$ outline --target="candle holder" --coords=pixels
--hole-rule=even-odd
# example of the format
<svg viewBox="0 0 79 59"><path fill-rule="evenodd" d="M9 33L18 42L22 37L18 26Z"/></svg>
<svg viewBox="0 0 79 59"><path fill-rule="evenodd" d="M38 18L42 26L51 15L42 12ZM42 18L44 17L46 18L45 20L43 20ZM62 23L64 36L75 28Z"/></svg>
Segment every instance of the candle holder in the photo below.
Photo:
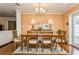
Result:
<svg viewBox="0 0 79 59"><path fill-rule="evenodd" d="M32 30L34 30L34 26L35 27L33 23L32 25Z"/></svg>
<svg viewBox="0 0 79 59"><path fill-rule="evenodd" d="M35 23L36 25L35 19L33 19L31 20L32 30L36 29L35 28Z"/></svg>

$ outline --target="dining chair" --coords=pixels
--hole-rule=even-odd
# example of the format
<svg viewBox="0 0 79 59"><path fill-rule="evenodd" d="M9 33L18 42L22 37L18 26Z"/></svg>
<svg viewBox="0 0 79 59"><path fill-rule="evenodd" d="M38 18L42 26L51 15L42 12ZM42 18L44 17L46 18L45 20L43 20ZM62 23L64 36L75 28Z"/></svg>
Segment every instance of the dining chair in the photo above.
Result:
<svg viewBox="0 0 79 59"><path fill-rule="evenodd" d="M63 35L64 35L63 39L65 39L63 41L64 43L68 43L66 37L66 35L67 31L62 31Z"/></svg>
<svg viewBox="0 0 79 59"><path fill-rule="evenodd" d="M52 53L52 45L53 47L52 43L53 41L52 40L53 32L49 31L42 31L42 36L43 34L42 41L42 51L44 51L44 48L49 48ZM44 35L45 35L45 36L44 37Z"/></svg>
<svg viewBox="0 0 79 59"><path fill-rule="evenodd" d="M21 50L23 50L23 48L27 46L27 35L20 35L20 41L21 39L20 47L21 45Z"/></svg>
<svg viewBox="0 0 79 59"><path fill-rule="evenodd" d="M30 48L36 48L37 52L38 50L38 38L37 34L38 36L38 31L28 31L27 34L28 35L27 40L27 47L29 52Z"/></svg>
<svg viewBox="0 0 79 59"><path fill-rule="evenodd" d="M17 49L18 46L19 47L21 42L20 37L15 37L14 39L14 43Z"/></svg>
<svg viewBox="0 0 79 59"><path fill-rule="evenodd" d="M62 46L64 45L66 41L65 36L66 38L66 31L62 31L61 29L61 34L58 34L58 37L56 39L57 44L61 45L61 52L63 50Z"/></svg>
<svg viewBox="0 0 79 59"><path fill-rule="evenodd" d="M66 31L61 30L59 35L59 32L57 30L57 36L58 34L56 42L57 41L58 43L62 43L60 42L64 43L66 40L65 36L66 38ZM62 39L62 40L61 41L61 39Z"/></svg>

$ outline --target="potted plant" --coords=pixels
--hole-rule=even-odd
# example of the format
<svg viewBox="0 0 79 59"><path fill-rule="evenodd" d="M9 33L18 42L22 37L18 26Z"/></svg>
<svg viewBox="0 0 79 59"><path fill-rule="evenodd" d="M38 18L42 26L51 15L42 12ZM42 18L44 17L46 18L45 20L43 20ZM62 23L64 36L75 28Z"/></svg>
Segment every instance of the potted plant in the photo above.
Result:
<svg viewBox="0 0 79 59"><path fill-rule="evenodd" d="M57 32L59 34L63 33L61 32L63 31L59 29Z"/></svg>

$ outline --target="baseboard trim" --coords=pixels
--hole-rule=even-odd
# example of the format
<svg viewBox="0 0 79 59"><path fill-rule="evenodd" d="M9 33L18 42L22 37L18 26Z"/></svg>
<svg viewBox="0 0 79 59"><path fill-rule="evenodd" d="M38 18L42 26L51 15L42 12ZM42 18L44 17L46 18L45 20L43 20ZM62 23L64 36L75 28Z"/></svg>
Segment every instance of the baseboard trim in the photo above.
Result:
<svg viewBox="0 0 79 59"><path fill-rule="evenodd" d="M10 42L5 44L1 46L0 47L1 48L13 42L13 41Z"/></svg>
<svg viewBox="0 0 79 59"><path fill-rule="evenodd" d="M79 47L78 47L74 45L69 44L71 45L69 46L73 46L72 47L77 49L78 51L79 49Z"/></svg>

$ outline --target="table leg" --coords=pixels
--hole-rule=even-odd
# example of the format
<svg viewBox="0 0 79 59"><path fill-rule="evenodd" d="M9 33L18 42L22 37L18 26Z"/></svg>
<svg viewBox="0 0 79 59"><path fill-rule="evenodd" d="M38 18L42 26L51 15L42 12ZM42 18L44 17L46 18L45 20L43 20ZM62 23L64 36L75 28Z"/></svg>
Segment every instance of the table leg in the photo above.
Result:
<svg viewBox="0 0 79 59"><path fill-rule="evenodd" d="M63 46L62 48L63 43L62 39L64 38L61 38L61 51L63 51Z"/></svg>
<svg viewBox="0 0 79 59"><path fill-rule="evenodd" d="M21 51L23 51L23 37L21 37L21 44L20 42L21 46Z"/></svg>

